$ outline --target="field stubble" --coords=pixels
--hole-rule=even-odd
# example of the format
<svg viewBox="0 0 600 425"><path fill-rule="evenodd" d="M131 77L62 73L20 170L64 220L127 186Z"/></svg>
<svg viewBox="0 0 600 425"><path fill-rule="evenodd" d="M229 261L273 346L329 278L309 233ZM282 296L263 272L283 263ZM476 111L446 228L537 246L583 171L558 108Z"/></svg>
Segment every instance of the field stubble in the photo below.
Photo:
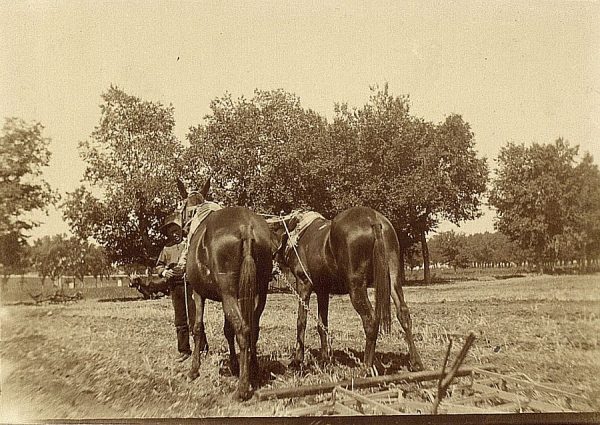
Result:
<svg viewBox="0 0 600 425"><path fill-rule="evenodd" d="M9 306L2 307L2 418L10 420L48 418L202 417L209 416L259 416L285 415L289 409L325 399L320 396L259 402L254 399L237 404L230 399L238 380L229 374L227 347L222 331L223 320L220 304L208 302L204 320L211 352L204 356L199 378L191 383L184 378L190 363L175 363L176 347L170 299L144 301L127 298L105 302L89 298L84 301L65 305ZM600 372L598 337L600 333L600 275L587 276L545 277L532 276L496 281L469 281L450 284L405 288L405 295L411 311L418 346L427 369L439 369L449 338L455 339L455 353L469 331L474 331L477 339L466 360L465 365L494 364L501 373L516 374L593 398L595 410L599 410L597 389ZM334 364L322 364L317 360L319 343L314 321L309 318L306 336L306 366L301 372L286 368L295 345L297 303L290 294L270 294L261 321L261 332L258 345L262 388L277 388L334 381L364 375L366 370L357 366L348 354L363 358L364 336L359 316L353 309L347 296L332 296L330 306L330 331L333 338ZM395 319L391 334L381 336L376 347L380 373L392 373L405 370L407 355L399 323ZM313 295L310 309L316 312L316 299Z"/></svg>

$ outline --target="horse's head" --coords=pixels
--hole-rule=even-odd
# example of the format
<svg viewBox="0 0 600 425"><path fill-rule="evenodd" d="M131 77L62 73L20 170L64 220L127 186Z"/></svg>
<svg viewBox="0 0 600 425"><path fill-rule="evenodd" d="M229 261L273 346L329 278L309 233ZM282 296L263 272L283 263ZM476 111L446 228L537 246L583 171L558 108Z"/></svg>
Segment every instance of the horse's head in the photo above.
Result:
<svg viewBox="0 0 600 425"><path fill-rule="evenodd" d="M188 191L184 183L178 178L176 180L177 187L180 194L182 200L189 206L193 206L198 205L202 203L207 199L208 193L210 189L210 182L211 178L209 177L204 184L200 190L192 189Z"/></svg>
<svg viewBox="0 0 600 425"><path fill-rule="evenodd" d="M191 189L190 191L187 190L185 184L178 178L176 179L177 187L183 202L179 209L181 213L183 220L183 224L187 223L188 219L188 213L190 209L203 203L206 201L210 187L210 176L200 190Z"/></svg>

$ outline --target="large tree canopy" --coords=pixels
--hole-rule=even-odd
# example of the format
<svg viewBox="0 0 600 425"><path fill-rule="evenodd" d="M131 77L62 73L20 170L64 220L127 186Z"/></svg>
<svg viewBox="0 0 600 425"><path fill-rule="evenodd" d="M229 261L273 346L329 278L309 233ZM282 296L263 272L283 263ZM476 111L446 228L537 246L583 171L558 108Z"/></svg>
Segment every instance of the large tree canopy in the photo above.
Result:
<svg viewBox="0 0 600 425"><path fill-rule="evenodd" d="M557 139L554 144L541 145L536 143L528 147L522 144L508 143L499 153L497 176L493 183L489 202L497 209L497 228L519 244L521 248L532 252L536 263L541 266L544 261L551 261L557 257L560 240L575 223L575 218L578 214L579 206L584 204L579 199L584 179L578 178L575 167L575 160L579 148L572 147L562 139Z"/></svg>
<svg viewBox="0 0 600 425"><path fill-rule="evenodd" d="M81 238L92 237L105 248L111 260L121 263L135 263L152 264L160 249L161 236L159 230L162 218L174 209L177 199L175 179L180 173L183 147L173 134L174 120L174 110L172 106L165 107L160 102L148 102L127 94L116 87L111 87L102 97L100 122L89 139L80 144L82 155L87 164L84 177L85 185L69 194L64 206L64 215L76 235Z"/></svg>
<svg viewBox="0 0 600 425"><path fill-rule="evenodd" d="M42 136L43 126L39 123L27 123L21 119L15 118L5 119L0 136L0 234L6 234L14 232L21 234L37 224L23 215L36 209L42 209L55 200L56 194L52 192L49 185L41 177L43 169L48 166L50 158L48 147L50 140Z"/></svg>
<svg viewBox="0 0 600 425"><path fill-rule="evenodd" d="M50 140L42 136L43 126L39 123L27 123L21 119L15 118L5 119L0 136L0 269L2 276L2 289L6 289L6 284L10 275L23 271L27 264L27 231L38 225L27 214L36 210L43 210L57 199L57 195L50 188L47 182L42 179L42 170L48 166L50 158L48 147Z"/></svg>
<svg viewBox="0 0 600 425"><path fill-rule="evenodd" d="M373 87L370 101L363 108L351 110L346 104L338 105L332 131L331 155L335 158L337 177L332 188L334 192L334 202L339 210L362 203L380 210L390 218L397 229L408 235L416 236L435 229L443 218L456 223L478 217L482 195L485 191L488 171L485 159L477 159L472 132L468 124L458 115L451 115L442 123L435 125L410 115L408 97L391 95L386 84L383 89Z"/></svg>
<svg viewBox="0 0 600 425"><path fill-rule="evenodd" d="M325 189L325 172L318 162L323 152L323 146L327 141L327 121L313 111L302 108L299 98L282 90L268 91L256 90L252 99L241 98L235 101L228 94L211 102L211 113L205 119L205 124L191 128L188 138L191 146L186 155L188 166L192 169L206 169L212 178L213 188L218 199L226 204L252 207L263 212L277 212L299 207L318 209L327 208L328 202Z"/></svg>

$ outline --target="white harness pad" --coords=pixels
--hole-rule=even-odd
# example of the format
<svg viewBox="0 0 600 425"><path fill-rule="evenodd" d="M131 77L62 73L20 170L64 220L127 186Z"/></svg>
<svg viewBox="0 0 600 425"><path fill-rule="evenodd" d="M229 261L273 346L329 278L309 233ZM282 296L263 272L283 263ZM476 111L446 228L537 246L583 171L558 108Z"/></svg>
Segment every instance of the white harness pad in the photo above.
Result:
<svg viewBox="0 0 600 425"><path fill-rule="evenodd" d="M216 203L207 201L197 207L191 220L190 227L188 234L188 242L191 238L200 224L214 211L217 211L223 208L223 207Z"/></svg>
<svg viewBox="0 0 600 425"><path fill-rule="evenodd" d="M318 218L325 219L322 215L316 212L311 211L299 214L299 223L295 228L290 234L287 245L287 249L291 249L292 247L297 245L298 240L303 232Z"/></svg>

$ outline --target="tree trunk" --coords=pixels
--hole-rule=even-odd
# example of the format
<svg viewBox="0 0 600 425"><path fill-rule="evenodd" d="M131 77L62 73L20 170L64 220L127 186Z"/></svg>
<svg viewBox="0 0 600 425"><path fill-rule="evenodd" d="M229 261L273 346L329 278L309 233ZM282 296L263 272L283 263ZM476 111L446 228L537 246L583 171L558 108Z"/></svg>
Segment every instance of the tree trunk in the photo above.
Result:
<svg viewBox="0 0 600 425"><path fill-rule="evenodd" d="M400 245L400 259L399 257L400 263L400 271L399 269L400 274L399 279L400 277L400 284L403 286L406 281L405 264L405 252L404 248Z"/></svg>
<svg viewBox="0 0 600 425"><path fill-rule="evenodd" d="M430 263L429 252L427 244L425 231L421 231L421 245L423 256L424 283L425 285L429 285L431 282Z"/></svg>
<svg viewBox="0 0 600 425"><path fill-rule="evenodd" d="M3 275L2 278L1 282L2 286L1 291L3 293L7 292L8 286L8 281L10 277L10 275Z"/></svg>

